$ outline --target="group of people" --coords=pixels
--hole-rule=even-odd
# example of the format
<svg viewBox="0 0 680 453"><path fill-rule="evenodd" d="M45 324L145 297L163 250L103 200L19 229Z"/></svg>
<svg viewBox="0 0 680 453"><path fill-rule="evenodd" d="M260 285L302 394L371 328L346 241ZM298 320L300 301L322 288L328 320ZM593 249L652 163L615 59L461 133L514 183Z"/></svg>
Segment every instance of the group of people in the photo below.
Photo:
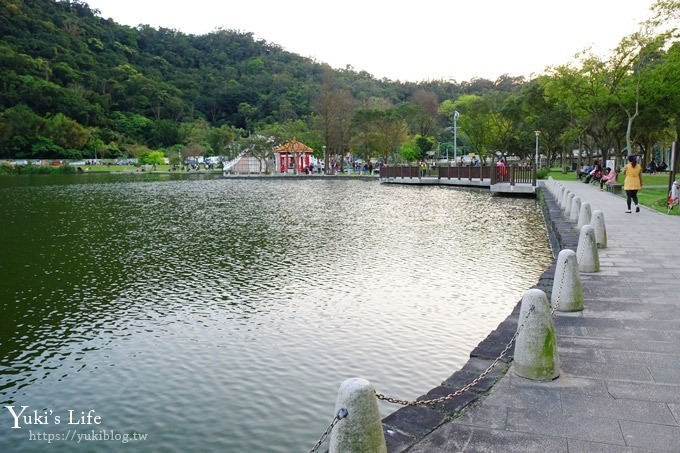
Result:
<svg viewBox="0 0 680 453"><path fill-rule="evenodd" d="M652 160L648 166L646 167L645 171L652 174L659 172L666 171L668 167L666 163L662 162L661 164L657 164L655 160L653 158Z"/></svg>
<svg viewBox="0 0 680 453"><path fill-rule="evenodd" d="M640 212L639 201L636 193L643 188L641 176L643 169L637 160L637 156L631 154L627 159L628 161L623 171L625 178L623 188L626 193L626 202L627 208L626 213L632 213L632 205L634 202L636 214ZM618 176L615 170L609 167L603 169L599 161L595 161L592 166L586 166L577 172L578 179L586 183L599 182L600 190L603 190L606 184L615 184Z"/></svg>
<svg viewBox="0 0 680 453"><path fill-rule="evenodd" d="M595 161L593 165L589 166L585 166L577 172L578 179L581 180L585 183L598 182L600 186L600 190L604 190L604 185L609 184L610 185L616 183L617 177L618 176L616 171L610 167L607 167L603 169L599 161Z"/></svg>

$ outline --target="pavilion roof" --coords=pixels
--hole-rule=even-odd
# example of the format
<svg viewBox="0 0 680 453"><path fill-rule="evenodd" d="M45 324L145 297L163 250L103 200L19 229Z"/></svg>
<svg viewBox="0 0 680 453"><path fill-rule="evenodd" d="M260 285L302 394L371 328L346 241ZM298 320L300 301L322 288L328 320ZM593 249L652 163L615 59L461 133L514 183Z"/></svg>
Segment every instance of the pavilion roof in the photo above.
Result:
<svg viewBox="0 0 680 453"><path fill-rule="evenodd" d="M313 152L313 149L299 141L294 137L289 141L284 143L276 148L275 149L276 152Z"/></svg>

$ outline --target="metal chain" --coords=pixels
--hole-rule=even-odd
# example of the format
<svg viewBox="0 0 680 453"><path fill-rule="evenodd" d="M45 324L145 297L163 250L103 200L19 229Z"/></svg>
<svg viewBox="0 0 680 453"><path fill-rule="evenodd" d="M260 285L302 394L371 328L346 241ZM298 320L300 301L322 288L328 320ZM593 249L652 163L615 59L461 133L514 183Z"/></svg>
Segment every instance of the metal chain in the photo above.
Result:
<svg viewBox="0 0 680 453"><path fill-rule="evenodd" d="M564 263L563 270L560 282L558 287L560 291L558 291L557 298L554 307L552 307L551 312L551 316L554 316L555 311L558 309L560 300L562 286L564 282L566 274L568 261L569 260L565 260Z"/></svg>
<svg viewBox="0 0 680 453"><path fill-rule="evenodd" d="M376 392L376 397L381 400L396 404L407 406L414 406L435 405L452 399L459 396L478 384L497 364L507 353L519 334L525 323L536 307L532 306L527 313L526 317L518 327L513 336L501 352L499 356L477 377L467 385L452 393L436 399L415 401L403 400L392 398ZM564 282L567 271L566 266L569 260L565 260L559 285L560 291ZM555 304L550 313L552 318L559 306L560 292L558 294Z"/></svg>
<svg viewBox="0 0 680 453"><path fill-rule="evenodd" d="M348 416L349 412L346 408L339 408L338 412L334 418L320 438L314 446L309 453L315 453L318 449L323 443L326 439L332 430L335 425L342 419Z"/></svg>
<svg viewBox="0 0 680 453"><path fill-rule="evenodd" d="M519 334L525 323L536 307L532 306L527 313L524 319L515 332L510 340L500 354L481 374L468 384L455 392L439 398L428 400L420 400L412 401L395 399L376 392L376 397L381 400L396 404L407 406L416 406L433 405L445 402L459 396L478 384L497 364L507 353Z"/></svg>

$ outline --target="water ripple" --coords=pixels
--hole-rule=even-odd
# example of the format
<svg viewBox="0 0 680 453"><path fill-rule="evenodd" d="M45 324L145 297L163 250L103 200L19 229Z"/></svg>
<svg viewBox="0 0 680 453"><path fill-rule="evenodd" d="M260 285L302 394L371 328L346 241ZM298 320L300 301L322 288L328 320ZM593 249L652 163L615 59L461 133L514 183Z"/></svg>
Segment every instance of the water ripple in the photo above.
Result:
<svg viewBox="0 0 680 453"><path fill-rule="evenodd" d="M318 180L249 180L173 179L150 182L126 179L50 186L31 185L0 189L0 200L7 214L1 220L0 255L2 328L0 339L0 400L39 407L96 409L105 416L106 427L153 434L148 450L182 451L200 444L202 451L295 451L311 447L330 420L339 383L347 377L361 376L371 380L379 391L400 398L415 398L437 385L465 362L470 350L505 318L525 290L532 286L552 259L542 218L534 200L493 197L486 191L383 186L373 182ZM11 445L27 452L32 446L13 435L0 440L0 449ZM380 405L384 415L396 408ZM87 451L107 451L100 444Z"/></svg>

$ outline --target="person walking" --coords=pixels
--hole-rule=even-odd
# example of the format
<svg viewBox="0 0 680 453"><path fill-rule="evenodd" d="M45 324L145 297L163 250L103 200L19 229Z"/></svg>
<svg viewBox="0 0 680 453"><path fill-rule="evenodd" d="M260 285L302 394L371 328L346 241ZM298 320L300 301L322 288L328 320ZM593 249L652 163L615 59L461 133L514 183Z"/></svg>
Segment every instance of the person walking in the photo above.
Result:
<svg viewBox="0 0 680 453"><path fill-rule="evenodd" d="M638 190L642 189L642 181L641 177L642 169L641 165L637 165L637 159L635 155L628 155L628 162L624 170L625 177L624 184L624 189L626 193L626 198L627 208L626 213L631 213L631 199L635 204L635 211L639 213L640 211L637 194Z"/></svg>

